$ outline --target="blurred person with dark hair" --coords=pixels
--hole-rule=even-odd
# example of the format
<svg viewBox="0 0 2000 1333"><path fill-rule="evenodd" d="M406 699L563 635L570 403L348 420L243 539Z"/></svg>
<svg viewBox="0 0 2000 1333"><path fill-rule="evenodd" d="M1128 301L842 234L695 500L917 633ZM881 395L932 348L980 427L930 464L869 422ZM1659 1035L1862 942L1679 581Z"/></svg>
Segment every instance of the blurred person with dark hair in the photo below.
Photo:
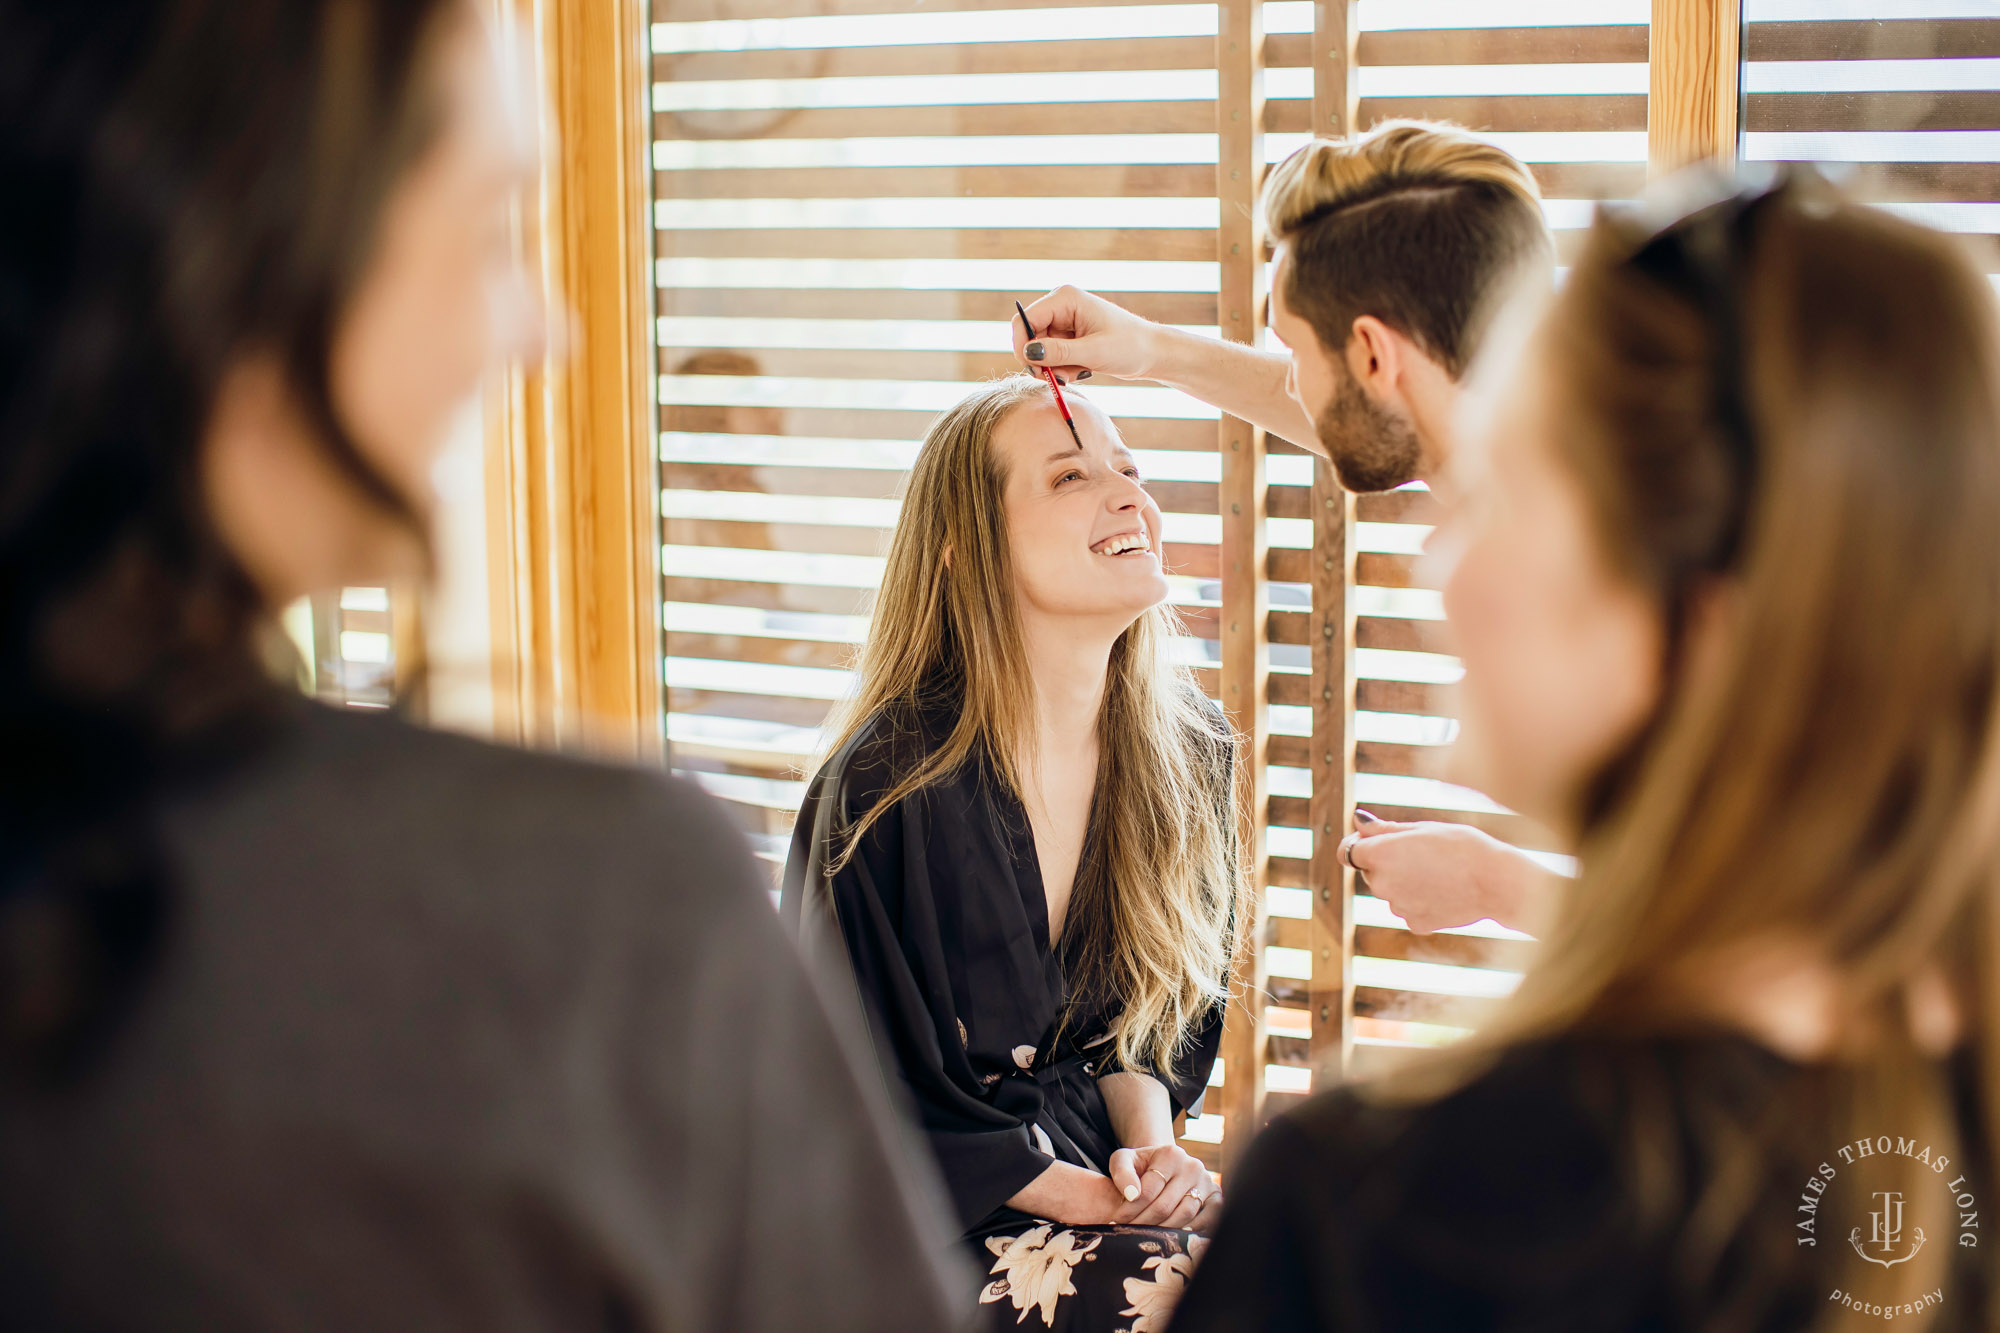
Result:
<svg viewBox="0 0 2000 1333"><path fill-rule="evenodd" d="M1173 1333L1303 1333L1307 1330L1780 1330L1854 1327L1859 1314L1932 1329L1991 1329L1991 1244L1980 1235L2000 1106L2000 329L1989 284L1953 240L1836 196L1810 177L1730 188L1601 217L1556 301L1481 369L1453 501L1433 543L1465 665L1461 776L1571 837L1581 865L1520 988L1476 1035L1375 1082L1324 1092L1269 1125L1230 1181L1230 1208L1182 1306Z"/></svg>
<svg viewBox="0 0 2000 1333"><path fill-rule="evenodd" d="M933 1330L959 1300L940 1191L900 1145L850 1003L811 983L727 817L692 788L656 776L519 753L308 703L275 682L266 653L275 609L310 591L421 573L428 562L431 466L450 422L491 367L537 350L542 320L512 259L507 211L535 165L485 24L464 0L0 0L0 837L0 1323L9 1328Z"/></svg>

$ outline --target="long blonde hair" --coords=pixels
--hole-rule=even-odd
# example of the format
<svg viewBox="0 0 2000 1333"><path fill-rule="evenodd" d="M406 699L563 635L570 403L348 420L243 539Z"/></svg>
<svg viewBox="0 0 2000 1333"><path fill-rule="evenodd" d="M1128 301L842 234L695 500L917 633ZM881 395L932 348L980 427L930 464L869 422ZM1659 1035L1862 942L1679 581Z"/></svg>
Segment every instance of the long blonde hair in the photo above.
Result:
<svg viewBox="0 0 2000 1333"><path fill-rule="evenodd" d="M1246 914L1228 764L1234 738L1168 649L1187 630L1164 604L1141 615L1113 646L1099 724L1101 750L1086 857L1077 869L1062 949L1081 971L1069 979L1076 999L1114 1000L1123 1010L1116 1037L1119 1060L1135 1068L1168 1069L1196 1025L1227 992L1236 945ZM828 863L837 870L877 818L898 802L953 775L967 762L983 762L1017 796L1023 789L1016 758L1032 743L1035 704L1017 609L1004 501L1005 473L991 446L995 430L1011 412L1048 391L1042 381L1015 374L980 387L933 423L910 475L858 667L859 687L828 724L834 753L871 722L905 726L914 709L945 700L958 708L948 736L841 831L846 843Z"/></svg>
<svg viewBox="0 0 2000 1333"><path fill-rule="evenodd" d="M1579 1030L1640 1037L1715 1028L1690 1001L1687 978L1743 940L1803 939L1836 970L1847 1010L1837 1049L1805 1081L1807 1102L1775 1107L1756 1135L1707 1145L1735 1168L1711 1183L1690 1243L1712 1262L1747 1200L1726 1197L1776 1163L1810 1123L1847 1137L1795 1145L1813 1152L1887 1132L1954 1138L1949 1090L1908 1021L1912 987L1935 975L1956 999L1981 1090L1975 1136L2000 1137L2000 644L2000 332L1988 283L1952 240L1807 185L1793 185L1763 205L1737 282L1743 391L1756 458L1752 484L1733 477L1729 441L1715 413L1718 327L1691 301L1627 263L1633 240L1603 218L1537 335L1535 350L1550 373L1556 453L1578 486L1604 557L1662 607L1670 635L1692 587L1717 576L1730 581L1734 635L1699 672L1669 660L1665 695L1642 737L1598 778L1585 820L1580 872L1523 983L1490 1024L1456 1048L1384 1082L1376 1096L1428 1099L1469 1081L1510 1047ZM1909 1291L1928 1290L1957 1249L1948 1239L1895 1273ZM1671 1134L1638 1128L1653 1161L1673 1161ZM1743 516L1738 547L1721 561L1733 505Z"/></svg>

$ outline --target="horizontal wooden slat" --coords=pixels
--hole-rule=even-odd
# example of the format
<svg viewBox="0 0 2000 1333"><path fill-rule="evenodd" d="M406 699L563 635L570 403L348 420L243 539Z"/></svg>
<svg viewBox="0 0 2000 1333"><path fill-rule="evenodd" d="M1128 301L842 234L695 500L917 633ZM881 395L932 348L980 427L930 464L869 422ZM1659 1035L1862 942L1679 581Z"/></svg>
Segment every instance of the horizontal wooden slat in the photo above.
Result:
<svg viewBox="0 0 2000 1333"><path fill-rule="evenodd" d="M1396 490L1357 495L1356 510L1358 522L1405 522L1433 525L1439 520L1439 506L1431 492L1420 490Z"/></svg>
<svg viewBox="0 0 2000 1333"><path fill-rule="evenodd" d="M663 465L663 484L667 489L775 494L829 498L892 498L899 493L906 473L890 469L828 467L822 468L744 464L702 463L670 461Z"/></svg>
<svg viewBox="0 0 2000 1333"><path fill-rule="evenodd" d="M830 587L806 584L695 578L671 576L665 579L664 601L731 606L815 614L866 615L874 597L873 589Z"/></svg>
<svg viewBox="0 0 2000 1333"><path fill-rule="evenodd" d="M1842 21L1838 20L1754 22L1747 26L1745 58L1753 62L1857 59L2000 58L2000 20L1982 18L1889 21Z"/></svg>
<svg viewBox="0 0 2000 1333"><path fill-rule="evenodd" d="M671 664L666 673L669 712L706 715L777 723L788 726L815 727L822 725L831 707L830 701L812 699L676 687Z"/></svg>
<svg viewBox="0 0 2000 1333"><path fill-rule="evenodd" d="M1425 652L1452 655L1456 653L1455 642L1446 622L1388 617L1364 617L1357 617L1356 644L1362 648Z"/></svg>
<svg viewBox="0 0 2000 1333"><path fill-rule="evenodd" d="M1636 63L1648 60L1649 36L1647 24L1622 25L1543 26L1369 31L1359 35L1357 60L1360 65L1509 64L1578 63Z"/></svg>
<svg viewBox="0 0 2000 1333"><path fill-rule="evenodd" d="M784 378L962 381L968 385L1010 373L1020 368L1010 353L890 350L875 348L757 348L742 349L741 353L761 376ZM658 369L663 373L674 373L686 358L716 348L660 347ZM668 422L670 429L708 429L707 423ZM714 412L715 407L696 405L695 412Z"/></svg>
<svg viewBox="0 0 2000 1333"><path fill-rule="evenodd" d="M1497 1000L1386 989L1368 986L1356 986L1354 993L1354 1011L1357 1016L1390 1020L1467 1027L1477 1027L1497 1006Z"/></svg>
<svg viewBox="0 0 2000 1333"><path fill-rule="evenodd" d="M1519 815L1502 813L1445 810L1367 802L1362 807L1381 818L1399 822L1434 821L1470 825L1516 846L1537 850L1553 850L1553 840L1535 825Z"/></svg>
<svg viewBox="0 0 2000 1333"><path fill-rule="evenodd" d="M1358 647L1406 651L1451 653L1443 622L1370 617L1358 617L1356 640ZM1309 643L1314 632L1310 613L1302 610L1274 610L1268 614L1267 627L1268 637L1273 644L1298 646ZM1181 607L1180 614L1190 633L1203 639L1218 640L1218 607Z"/></svg>
<svg viewBox="0 0 2000 1333"><path fill-rule="evenodd" d="M1638 195L1645 185L1647 168L1644 163L1616 162L1552 162L1528 164L1544 198L1625 199Z"/></svg>
<svg viewBox="0 0 2000 1333"><path fill-rule="evenodd" d="M1417 556L1363 551L1356 556L1356 582L1361 585L1391 588L1432 587L1420 578L1421 567ZM1309 582L1311 551L1300 548L1278 548L1270 551L1267 562L1268 577L1278 581L1298 583Z"/></svg>
<svg viewBox="0 0 2000 1333"><path fill-rule="evenodd" d="M744 19L866 15L927 14L954 12L986 12L1018 9L1021 0L940 0L939 4L922 0L758 0L753 4L718 6L709 0L699 5L677 3L654 9L653 18L656 22L706 20L719 18ZM1064 8L1082 6L1153 4L1159 0L1037 0L1037 8Z"/></svg>
<svg viewBox="0 0 2000 1333"><path fill-rule="evenodd" d="M837 641L796 639L764 635L737 635L675 632L670 626L665 636L667 654L672 657L711 659L816 668L845 669L851 667L857 652L857 645Z"/></svg>
<svg viewBox="0 0 2000 1333"><path fill-rule="evenodd" d="M678 288L658 288L656 299L661 316L823 319L852 319L863 310L870 319L940 320L989 320L1011 309L1012 295L994 291L930 291L903 289L835 290L787 289ZM1100 294L1146 318L1173 324L1215 325L1217 296L1211 292L1109 292ZM1041 293L1023 293L1023 300Z"/></svg>
<svg viewBox="0 0 2000 1333"><path fill-rule="evenodd" d="M1445 763L1444 747L1407 745L1372 741L1359 741L1356 745L1356 771L1369 773L1431 778L1442 777ZM1315 761L1309 738L1293 736L1272 736L1267 757L1271 764L1309 768ZM1286 807L1287 814L1298 814L1294 807Z"/></svg>
<svg viewBox="0 0 2000 1333"><path fill-rule="evenodd" d="M1357 985L1354 992L1354 1011L1357 1016L1397 1021L1410 1021L1452 1026L1474 1027L1494 1010L1496 1001L1485 999L1396 990ZM1273 1002L1288 1007L1310 1007L1311 995L1307 983L1299 979L1273 977L1267 990Z"/></svg>
<svg viewBox="0 0 2000 1333"><path fill-rule="evenodd" d="M810 775L804 771L811 756L752 748L704 738L696 739L683 737L672 739L673 767L677 770L752 776L769 779L798 780Z"/></svg>
<svg viewBox="0 0 2000 1333"><path fill-rule="evenodd" d="M659 198L725 198L1068 197L1213 197L1216 168L1211 164L1074 165L1057 161L1049 165L995 166L827 167L714 169L696 168L659 171L654 174Z"/></svg>
<svg viewBox="0 0 2000 1333"><path fill-rule="evenodd" d="M1267 1037L1267 1052L1266 1059L1268 1064L1295 1067L1310 1067L1312 1063L1309 1039L1274 1034Z"/></svg>
<svg viewBox="0 0 2000 1333"><path fill-rule="evenodd" d="M937 413L928 410L862 409L792 407L780 409L785 433L811 437L920 440ZM1211 422L1157 418L1113 418L1125 444L1134 449L1214 450L1216 426ZM699 427L679 426L712 434L767 433L769 427L758 421L724 418L705 412ZM674 429L675 403L662 406L663 429Z"/></svg>
<svg viewBox="0 0 2000 1333"><path fill-rule="evenodd" d="M1176 481L1148 481L1146 490L1165 513L1212 514L1217 513L1217 487L1211 483Z"/></svg>
<svg viewBox="0 0 2000 1333"><path fill-rule="evenodd" d="M657 231L656 250L661 257L898 259L902 258L1205 261L1216 259L1216 232L1212 229L1170 228L841 228L805 227L777 229L737 229L711 228Z"/></svg>
<svg viewBox="0 0 2000 1333"><path fill-rule="evenodd" d="M1992 163L1950 163L1906 162L1863 164L1841 172L1842 189L1854 198L1875 202L1945 199L1988 202L2000 200L2000 170Z"/></svg>
<svg viewBox="0 0 2000 1333"><path fill-rule="evenodd" d="M1359 110L1360 124L1365 128L1386 120L1417 117L1446 120L1475 130L1497 132L1645 131L1647 121L1647 97L1643 94L1589 95L1551 95L1395 98L1363 98Z"/></svg>
<svg viewBox="0 0 2000 1333"><path fill-rule="evenodd" d="M1266 860L1267 882L1272 886L1286 888L1301 889L1318 887L1313 881L1312 862L1298 858L1272 856Z"/></svg>
<svg viewBox="0 0 2000 1333"><path fill-rule="evenodd" d="M2000 91L1752 93L1747 98L1745 129L1752 132L1825 132L1982 130L2000 126Z"/></svg>
<svg viewBox="0 0 2000 1333"><path fill-rule="evenodd" d="M671 517L664 520L666 540L669 545L697 546L856 556L878 556L886 554L888 530L875 527L851 527L827 524L771 523L699 518Z"/></svg>
<svg viewBox="0 0 2000 1333"><path fill-rule="evenodd" d="M655 82L674 82L746 79L781 79L1188 69L1213 68L1216 44L1212 37L1164 37L837 47L764 49L655 54L652 65Z"/></svg>
<svg viewBox="0 0 2000 1333"><path fill-rule="evenodd" d="M1354 953L1361 956L1513 971L1523 971L1533 960L1536 945L1532 942L1452 933L1419 934L1403 928L1356 925ZM1271 917L1269 943L1283 948L1310 949L1310 923L1304 918Z"/></svg>
<svg viewBox="0 0 2000 1333"><path fill-rule="evenodd" d="M1515 971L1524 970L1533 961L1536 945L1527 941L1438 933L1423 935L1400 928L1356 926L1354 954L1362 956Z"/></svg>
<svg viewBox="0 0 2000 1333"><path fill-rule="evenodd" d="M755 139L830 140L883 137L977 137L997 135L1037 135L1060 136L1079 132L1078 106L1069 104L985 103L972 105L805 108L774 108L757 113L764 119ZM1203 99L1088 103L1088 132L1112 134L1213 133L1215 104ZM742 113L699 110L656 112L652 123L655 140L734 138L708 128L730 124L724 117Z"/></svg>

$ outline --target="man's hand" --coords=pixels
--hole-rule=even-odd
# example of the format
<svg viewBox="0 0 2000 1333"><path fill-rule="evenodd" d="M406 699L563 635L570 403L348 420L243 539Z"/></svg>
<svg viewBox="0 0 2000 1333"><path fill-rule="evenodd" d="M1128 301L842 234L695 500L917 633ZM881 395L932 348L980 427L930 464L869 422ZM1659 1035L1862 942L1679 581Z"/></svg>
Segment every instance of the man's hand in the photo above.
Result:
<svg viewBox="0 0 2000 1333"><path fill-rule="evenodd" d="M1356 811L1357 831L1344 838L1339 853L1365 877L1368 892L1386 901L1414 932L1427 933L1489 919L1516 929L1535 919L1548 892L1547 872L1516 849L1471 826L1440 822L1400 823L1374 819Z"/></svg>
<svg viewBox="0 0 2000 1333"><path fill-rule="evenodd" d="M1126 1198L1126 1205L1113 1219L1117 1224L1188 1229L1205 1213L1212 1220L1219 1215L1220 1193L1205 1166L1176 1143L1118 1150L1112 1154L1109 1164L1111 1181Z"/></svg>
<svg viewBox="0 0 2000 1333"><path fill-rule="evenodd" d="M1028 318L1038 333L1032 341L1017 319L1011 322L1015 353L1024 366L1037 372L1046 368L1071 381L1089 372L1125 379L1153 379L1156 337L1161 327L1103 299L1069 285L1054 290L1026 307ZM1044 353L1039 359L1028 352L1031 344Z"/></svg>
<svg viewBox="0 0 2000 1333"><path fill-rule="evenodd" d="M1126 380L1144 380L1181 391L1324 456L1326 452L1311 415L1291 394L1289 355L1199 335L1177 327L1150 322L1090 293L1065 285L1024 307L1037 335L1030 338L1017 319L1010 322L1013 345L1021 364L1036 372L1045 367L1070 383L1094 374ZM1041 351L1039 358L1028 355L1030 345Z"/></svg>

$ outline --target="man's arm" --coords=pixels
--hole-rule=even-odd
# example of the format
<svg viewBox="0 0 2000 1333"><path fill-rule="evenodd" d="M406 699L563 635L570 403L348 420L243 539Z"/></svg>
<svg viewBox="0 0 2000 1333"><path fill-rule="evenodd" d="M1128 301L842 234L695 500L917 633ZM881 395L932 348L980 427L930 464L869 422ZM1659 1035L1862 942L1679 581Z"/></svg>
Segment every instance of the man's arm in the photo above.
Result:
<svg viewBox="0 0 2000 1333"><path fill-rule="evenodd" d="M1325 455L1313 424L1289 391L1290 356L1214 339L1148 321L1091 293L1065 285L1026 306L1029 321L1039 334L1031 341L1017 319L1010 324L1017 357L1030 369L1048 368L1071 381L1085 372L1132 380L1148 380L1176 388L1311 451ZM1038 360L1027 352L1031 342L1044 352Z"/></svg>
<svg viewBox="0 0 2000 1333"><path fill-rule="evenodd" d="M1402 823L1364 819L1357 811L1358 829L1343 840L1340 856L1364 875L1368 892L1381 899L1418 934L1467 925L1483 919L1532 934L1543 929L1556 891L1557 877L1520 851L1471 826L1442 822Z"/></svg>

